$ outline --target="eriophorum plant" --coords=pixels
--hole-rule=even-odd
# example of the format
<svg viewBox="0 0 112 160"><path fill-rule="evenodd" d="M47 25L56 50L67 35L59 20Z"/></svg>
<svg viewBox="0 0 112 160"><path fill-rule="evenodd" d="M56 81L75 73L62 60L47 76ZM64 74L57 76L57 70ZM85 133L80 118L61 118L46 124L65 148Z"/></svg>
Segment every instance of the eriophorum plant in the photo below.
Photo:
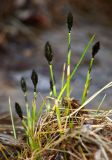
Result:
<svg viewBox="0 0 112 160"><path fill-rule="evenodd" d="M73 24L73 16L71 12L69 12L67 18L68 37L68 45L67 64L67 79L64 85L63 83L60 91L57 95L57 91L54 76L53 67L52 62L53 64L53 51L50 43L48 42L46 42L45 47L45 56L47 60L49 66L50 74L50 96L55 98L55 102L54 104L53 111L54 113L55 111L59 129L62 135L63 129L61 122L61 111L59 108L59 103L61 99L62 101L62 96L66 89L66 96L69 100L70 98L70 90L71 92L70 83L72 78L75 74L87 51L93 41L95 37L95 35L92 36L89 42L85 48L78 62L74 66L74 68L72 72L70 71L71 55L71 31ZM27 137L27 141L33 150L37 149L37 145L39 150L39 138L38 140L36 139L35 141L36 123L39 119L40 114L41 115L44 105L45 107L46 101L46 99L43 103L38 112L38 114L36 108L37 108L36 103L36 97L38 96L37 92L37 88L38 78L37 73L33 70L32 72L31 79L33 83L34 87L34 98L32 101L32 107L29 106L27 97L28 93L27 85L25 80L22 76L21 81L21 88L23 92L26 106L26 116L23 116L21 107L16 101L15 106L15 108L18 115L21 120ZM66 115L70 114L69 113L69 102L65 111ZM62 78L63 80L64 83L64 74Z"/></svg>
<svg viewBox="0 0 112 160"><path fill-rule="evenodd" d="M28 100L27 95L28 97L28 90L26 82L24 78L21 79L21 88L23 92L26 106L26 115L23 115L22 107L16 101L15 105L15 109L21 121L23 126L26 139L27 146L29 146L28 152L26 155L26 148L22 153L23 159L29 158L29 154L31 159L36 160L46 159L48 160L52 159L53 160L63 159L61 160L71 160L70 157L71 156L76 159L86 159L85 152L89 153L90 147L86 146L89 143L85 144L85 139L87 139L87 135L82 139L81 139L84 135L81 128L86 122L88 118L88 114L94 113L94 111L81 110L85 107L86 103L87 104L93 99L100 93L104 90L112 86L112 82L111 82L99 91L97 92L91 97L87 100L87 94L90 86L91 72L93 65L94 60L96 55L100 48L100 42L95 43L92 48L92 58L91 58L88 70L86 77L86 81L82 95L82 101L81 105L77 100L70 98L71 84L70 86L71 81L79 67L85 56L95 37L95 33L91 38L81 55L78 61L74 66L72 72L70 68L71 62L71 31L73 24L73 16L70 11L67 17L68 38L67 69L65 63L64 63L61 88L59 92L57 92L53 69L53 51L50 43L46 41L45 48L45 57L48 63L50 75L50 92L48 96L44 99L42 104L37 113L37 109L38 83L38 76L35 70L32 71L31 78L34 88L32 106L29 106ZM14 137L17 138L16 131L14 125L13 118L11 118L13 127ZM54 104L47 103L49 99L53 100ZM96 112L91 117L97 120L96 116ZM68 139L70 139L70 143L74 142L75 146L70 145ZM96 136L96 145L100 137ZM93 139L88 138L88 141L92 142ZM67 73L67 77L65 81L65 73ZM66 97L63 97L63 95L66 91ZM77 154L77 146L79 154ZM69 148L69 151L65 149ZM42 112L44 108L44 113ZM81 154L83 158L79 155ZM66 141L66 144L63 142ZM81 143L81 145L77 145ZM99 123L99 116L98 121ZM74 153L71 152L74 151ZM85 117L86 114L86 119ZM22 156L17 156L20 157Z"/></svg>

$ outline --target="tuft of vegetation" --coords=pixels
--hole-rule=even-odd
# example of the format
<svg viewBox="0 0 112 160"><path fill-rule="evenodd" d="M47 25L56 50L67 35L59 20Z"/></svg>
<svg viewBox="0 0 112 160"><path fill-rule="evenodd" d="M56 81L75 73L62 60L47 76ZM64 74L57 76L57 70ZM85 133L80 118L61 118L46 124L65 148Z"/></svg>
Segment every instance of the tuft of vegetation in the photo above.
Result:
<svg viewBox="0 0 112 160"><path fill-rule="evenodd" d="M9 105L10 109L12 125L14 137L8 136L3 139L0 145L0 152L3 159L10 160L23 160L27 159L36 160L92 160L100 160L102 159L107 160L111 159L112 155L112 120L108 117L112 115L112 110L106 111L99 109L104 100L104 97L97 110L91 109L87 109L84 107L88 104L97 96L103 91L111 87L112 87L112 82L109 83L100 90L95 93L89 98L87 97L90 86L91 74L92 69L96 54L97 54L100 48L100 43L99 41L94 44L92 48L92 57L91 57L86 78L84 89L82 92L82 103L75 99L70 96L71 87L70 83L76 72L79 66L83 60L95 37L95 34L93 35L88 43L84 49L81 56L71 72L70 68L71 62L71 31L73 24L73 16L71 12L67 15L68 39L67 68L64 62L62 77L62 81L61 88L59 92L57 92L53 69L53 51L51 46L48 41L45 45L45 56L47 60L49 68L50 80L50 92L48 96L44 99L38 111L37 110L38 105L37 103L38 89L37 91L38 80L38 76L35 70L32 71L31 78L34 88L33 93L32 106L29 106L28 99L28 90L26 82L23 77L20 82L24 97L26 106L26 115L23 114L22 108L16 101L15 106L16 112L21 122L21 139L19 138L19 134L17 134L17 126L15 126L12 114L11 105ZM9 139L13 138L8 144L5 138ZM64 78L67 71L67 79ZM66 96L62 95L66 92Z"/></svg>

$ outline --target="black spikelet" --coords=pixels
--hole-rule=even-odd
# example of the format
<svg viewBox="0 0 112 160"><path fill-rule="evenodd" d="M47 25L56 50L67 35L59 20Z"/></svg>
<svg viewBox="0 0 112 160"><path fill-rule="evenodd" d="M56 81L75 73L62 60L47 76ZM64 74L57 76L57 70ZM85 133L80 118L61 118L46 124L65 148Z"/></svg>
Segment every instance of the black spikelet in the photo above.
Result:
<svg viewBox="0 0 112 160"><path fill-rule="evenodd" d="M73 16L71 12L69 12L67 18L67 24L69 32L70 32L73 25Z"/></svg>
<svg viewBox="0 0 112 160"><path fill-rule="evenodd" d="M23 114L20 106L17 102L15 104L15 108L16 112L21 119L22 121L23 117Z"/></svg>
<svg viewBox="0 0 112 160"><path fill-rule="evenodd" d="M95 43L92 49L92 57L93 59L98 52L100 48L100 42L99 41Z"/></svg>
<svg viewBox="0 0 112 160"><path fill-rule="evenodd" d="M27 86L24 78L22 77L20 82L22 91L25 93L27 92Z"/></svg>
<svg viewBox="0 0 112 160"><path fill-rule="evenodd" d="M38 80L38 76L36 72L35 71L34 69L32 72L31 79L34 86L35 88L37 86Z"/></svg>
<svg viewBox="0 0 112 160"><path fill-rule="evenodd" d="M45 56L49 64L53 63L52 62L53 57L51 45L50 46L49 42L46 42L45 47Z"/></svg>

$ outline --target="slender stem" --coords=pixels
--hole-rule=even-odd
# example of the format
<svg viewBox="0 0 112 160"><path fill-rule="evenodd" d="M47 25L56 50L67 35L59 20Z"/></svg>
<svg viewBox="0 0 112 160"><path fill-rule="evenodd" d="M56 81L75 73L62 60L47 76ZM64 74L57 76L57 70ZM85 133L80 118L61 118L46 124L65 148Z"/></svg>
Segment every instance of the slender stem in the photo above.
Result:
<svg viewBox="0 0 112 160"><path fill-rule="evenodd" d="M37 105L36 107L37 94L37 89L35 85L34 87L34 91L33 95L34 93L34 98L32 102L32 118L31 116L32 121L32 125L33 127L32 126L33 130L33 134L34 132L36 120L36 109Z"/></svg>
<svg viewBox="0 0 112 160"><path fill-rule="evenodd" d="M35 127L36 121L36 99L34 98L32 102L32 119L31 117L32 121L32 133L34 134Z"/></svg>
<svg viewBox="0 0 112 160"><path fill-rule="evenodd" d="M71 55L71 32L69 32L68 35L68 52L67 65L67 94L66 92L67 97L70 97L70 69Z"/></svg>
<svg viewBox="0 0 112 160"><path fill-rule="evenodd" d="M31 117L30 110L27 97L27 93L24 93L25 103L26 107L27 119L28 124L28 128L31 128Z"/></svg>
<svg viewBox="0 0 112 160"><path fill-rule="evenodd" d="M63 67L62 80L61 88L63 88L65 76L65 73L66 63L64 63Z"/></svg>
<svg viewBox="0 0 112 160"><path fill-rule="evenodd" d="M9 99L9 106L11 119L12 125L13 130L14 138L17 139L16 131L15 127L14 120L12 113L12 110L10 96Z"/></svg>
<svg viewBox="0 0 112 160"><path fill-rule="evenodd" d="M55 83L54 78L53 72L52 65L52 64L49 65L50 71L50 76L52 81L53 87L53 93L56 98L57 94Z"/></svg>
<svg viewBox="0 0 112 160"><path fill-rule="evenodd" d="M34 90L33 95L34 93L34 98L36 101L37 95L37 90L36 86L34 86Z"/></svg>
<svg viewBox="0 0 112 160"><path fill-rule="evenodd" d="M50 96L51 98L52 96L52 92L51 90L49 94Z"/></svg>
<svg viewBox="0 0 112 160"><path fill-rule="evenodd" d="M75 65L73 70L70 76L70 79L72 79L76 72L78 68L84 57L87 52L87 51L89 48L95 37L95 33L90 40L88 44L85 48L77 64ZM59 101L62 96L67 86L67 82L66 82L60 92L58 98Z"/></svg>
<svg viewBox="0 0 112 160"><path fill-rule="evenodd" d="M102 110L100 109L106 97L106 94L105 94L98 107L96 111L96 114L100 111L98 110Z"/></svg>
<svg viewBox="0 0 112 160"><path fill-rule="evenodd" d="M26 108L27 120L27 124L26 131L28 138L28 144L30 144L31 148L33 148L33 144L34 144L32 137L33 133L33 117L31 117L31 113L28 102L27 96L27 92L25 92L24 95L25 102ZM22 122L24 122L23 120ZM24 124L25 126L25 123Z"/></svg>
<svg viewBox="0 0 112 160"><path fill-rule="evenodd" d="M93 64L94 60L94 58L91 58L91 59L88 71L87 73L85 85L82 97L82 105L85 101L87 96L88 89L89 91L90 81L91 75L90 75Z"/></svg>

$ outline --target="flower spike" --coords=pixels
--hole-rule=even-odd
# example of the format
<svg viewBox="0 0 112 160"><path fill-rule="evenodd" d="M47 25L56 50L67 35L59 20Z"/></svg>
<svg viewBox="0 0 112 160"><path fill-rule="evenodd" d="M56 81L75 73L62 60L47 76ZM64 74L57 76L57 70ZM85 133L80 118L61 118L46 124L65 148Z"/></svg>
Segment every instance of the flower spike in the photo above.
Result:
<svg viewBox="0 0 112 160"><path fill-rule="evenodd" d="M70 32L73 25L73 16L71 12L69 12L67 18L67 23L69 32Z"/></svg>
<svg viewBox="0 0 112 160"><path fill-rule="evenodd" d="M53 57L52 50L51 46L49 42L46 42L45 47L45 56L49 64L53 63L52 62Z"/></svg>
<svg viewBox="0 0 112 160"><path fill-rule="evenodd" d="M93 59L98 52L100 48L100 42L99 41L95 43L92 49L92 57Z"/></svg>

